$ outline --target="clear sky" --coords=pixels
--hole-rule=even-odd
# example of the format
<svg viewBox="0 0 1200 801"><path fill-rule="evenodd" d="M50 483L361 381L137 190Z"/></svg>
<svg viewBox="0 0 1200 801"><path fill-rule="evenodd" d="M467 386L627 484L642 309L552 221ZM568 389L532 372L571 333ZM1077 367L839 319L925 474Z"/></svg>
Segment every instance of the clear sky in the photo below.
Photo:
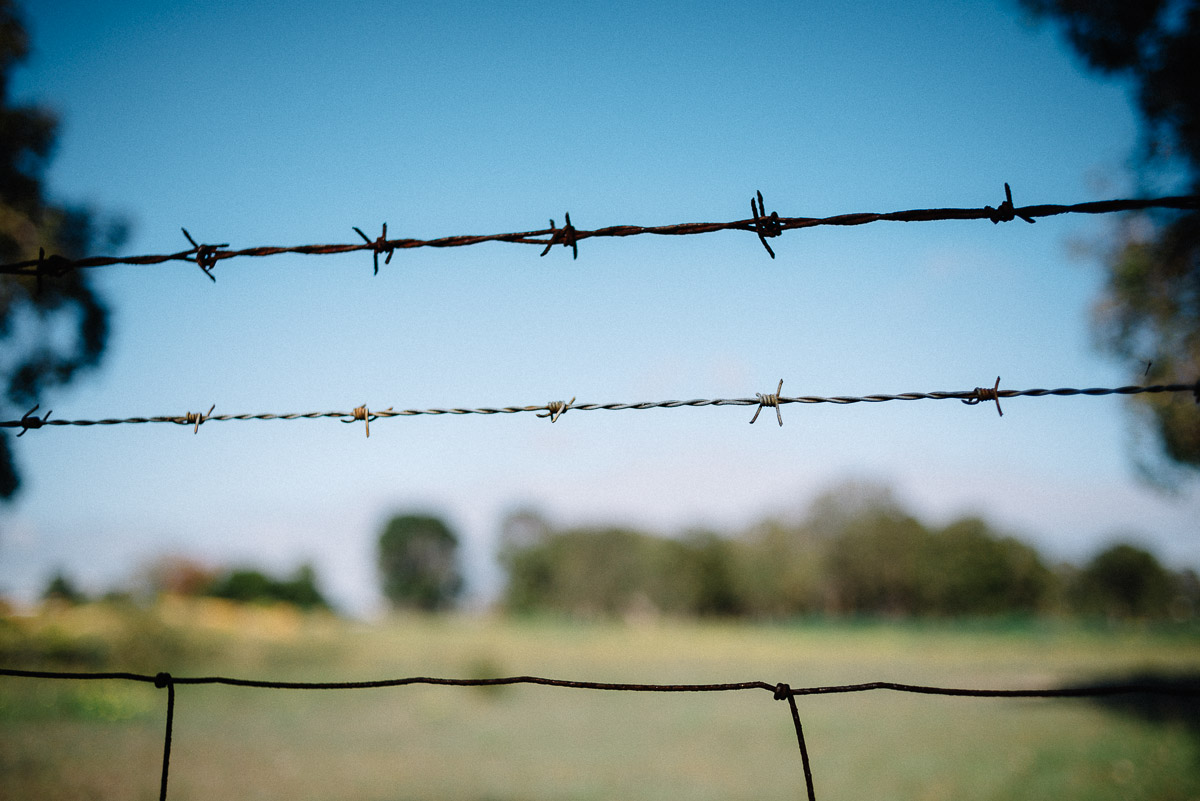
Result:
<svg viewBox="0 0 1200 801"><path fill-rule="evenodd" d="M351 226L417 238L536 229L569 211L578 227L743 219L755 189L783 216L1000 203L1007 180L1019 205L1123 197L1135 191L1126 166L1138 132L1127 88L1086 74L1050 27L1031 25L1010 2L579 3L26 2L34 52L13 88L60 113L62 137L48 180L55 195L128 216L135 231L124 253L181 251L183 225L201 241L250 246L358 241ZM221 262L214 286L192 265L106 268L96 278L114 313L114 334L101 369L43 403L61 418L224 412L298 412L393 406L399 408L746 397L784 383L784 395L964 390L1002 378L1004 388L1121 385L1128 371L1093 352L1086 327L1101 268L1072 256L1073 244L1103 238L1111 219L1062 217L1027 223L952 222L813 229L777 238L772 261L751 233L585 240L578 255L505 244L398 252L373 278L369 253ZM484 596L498 585L490 554L501 515L518 504L534 505L559 523L618 521L676 531L691 525L741 526L769 514L797 514L817 492L849 476L882 480L930 520L978 512L1058 558L1082 559L1118 536L1146 543L1173 566L1200 566L1200 490L1167 497L1138 483L1131 461L1133 431L1122 399L1009 399L1004 414L951 401L783 408L784 427L741 408L569 413L553 425L532 415L380 419L370 431L329 421L210 423L197 434L175 425L40 429L15 442L25 484L17 501L0 509L0 593L29 598L61 567L97 591L163 553L284 570L311 559L335 601L361 612L377 604L372 542L389 513L419 508L444 514L462 533L473 587Z"/></svg>

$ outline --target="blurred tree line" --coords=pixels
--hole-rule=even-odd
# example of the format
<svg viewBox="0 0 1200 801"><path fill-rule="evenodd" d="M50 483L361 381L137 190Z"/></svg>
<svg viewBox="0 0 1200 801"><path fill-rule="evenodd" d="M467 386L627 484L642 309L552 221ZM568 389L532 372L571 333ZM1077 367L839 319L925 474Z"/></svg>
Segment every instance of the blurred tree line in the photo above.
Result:
<svg viewBox="0 0 1200 801"><path fill-rule="evenodd" d="M765 521L736 537L698 530L673 538L621 527L555 528L534 512L515 512L503 522L500 559L509 577L502 604L515 613L552 612L584 617L618 617L651 614L779 619L803 616L974 617L1061 615L1113 618L1190 619L1200 599L1200 582L1193 571L1171 572L1146 551L1127 544L1111 546L1083 566L1051 565L1031 546L994 530L981 519L969 517L933 527L903 509L885 488L849 484L819 498L801 522Z"/></svg>
<svg viewBox="0 0 1200 801"><path fill-rule="evenodd" d="M277 577L253 567L245 566L216 569L186 557L168 556L156 560L144 567L128 589L111 590L103 596L104 600L155 599L163 595L221 598L241 603L267 604L286 603L304 610L332 610L331 606L319 589L316 571L311 564L302 564L289 576ZM60 603L79 604L91 600L68 574L60 570L51 577L43 593L43 600Z"/></svg>

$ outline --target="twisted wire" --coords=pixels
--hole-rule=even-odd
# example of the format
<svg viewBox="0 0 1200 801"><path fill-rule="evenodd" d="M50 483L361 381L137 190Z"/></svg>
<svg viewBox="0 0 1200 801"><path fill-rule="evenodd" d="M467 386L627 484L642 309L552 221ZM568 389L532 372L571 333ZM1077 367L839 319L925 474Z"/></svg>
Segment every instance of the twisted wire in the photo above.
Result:
<svg viewBox="0 0 1200 801"><path fill-rule="evenodd" d="M787 404L833 404L842 405L896 401L939 400L958 400L973 406L983 400L995 401L998 409L1000 398L1094 396L1174 393L1193 393L1200 403L1200 380L1193 384L1133 385L1111 388L1106 387L1045 389L1037 388L1019 390L978 387L968 390L874 394L862 396L780 396L775 393L758 393L756 397L649 401L626 403L582 403L555 401L540 405L462 408L384 409L370 412L364 404L350 411L319 411L299 413L241 413L237 414L189 413L182 415L168 415L94 419L68 419L32 416L36 408L19 419L0 421L0 428L21 428L20 436L29 431L49 427L74 426L82 427L133 424L170 424L192 426L196 432L201 423L260 420L336 419L345 422L364 422L368 425L375 420L397 417L457 415L491 415L532 413L555 422L567 411L615 411L717 406L758 406L755 416L765 407L775 407L780 425L779 406Z"/></svg>
<svg viewBox="0 0 1200 801"><path fill-rule="evenodd" d="M179 260L196 264L207 277L215 281L213 270L219 262L242 257L264 257L285 254L326 255L364 251L372 252L374 272L378 274L379 254L385 254L385 264L390 262L394 251L426 247L441 248L468 246L496 242L541 246L543 257L555 244L570 248L577 258L579 241L591 238L648 235L678 236L737 230L755 233L772 258L776 256L766 239L780 236L784 231L823 226L854 226L883 221L922 222L957 220L988 220L996 224L1019 218L1031 223L1037 218L1069 214L1097 214L1154 209L1200 209L1200 196L1193 195L1140 199L1119 199L1071 204L1045 204L1014 207L1010 187L1005 183L1006 200L997 207L915 209L881 213L868 212L848 213L824 217L782 217L776 212L767 213L760 192L751 200L753 217L726 222L698 222L651 226L617 225L590 230L573 227L568 213L565 226L559 229L551 219L549 228L518 232L481 235L457 235L431 239L402 238L388 239L385 222L381 236L372 240L359 227L353 227L363 241L345 244L320 244L289 246L257 246L229 251L228 244L203 244L194 239L186 229L181 229L192 247L174 253L115 257L93 256L75 259L40 252L38 258L0 265L0 274L53 278L75 268L94 268L121 265L155 265Z"/></svg>

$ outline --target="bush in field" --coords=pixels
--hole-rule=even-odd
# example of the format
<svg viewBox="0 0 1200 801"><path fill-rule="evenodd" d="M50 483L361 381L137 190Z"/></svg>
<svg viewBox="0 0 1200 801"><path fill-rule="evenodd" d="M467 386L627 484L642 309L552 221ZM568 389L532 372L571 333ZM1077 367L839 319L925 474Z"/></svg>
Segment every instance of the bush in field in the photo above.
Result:
<svg viewBox="0 0 1200 801"><path fill-rule="evenodd" d="M204 591L204 595L246 603L266 603L279 602L288 603L302 609L330 609L329 604L318 589L315 571L311 565L304 564L289 578L280 581L255 569L243 568L232 570L217 577Z"/></svg>
<svg viewBox="0 0 1200 801"><path fill-rule="evenodd" d="M441 611L452 607L461 593L463 584L458 561L458 538L441 518L425 515L400 515L392 518L383 529L378 542L378 563L384 596L394 608L408 608L428 612Z"/></svg>
<svg viewBox="0 0 1200 801"><path fill-rule="evenodd" d="M60 570L52 577L42 595L43 600L75 605L86 602L87 598L70 577Z"/></svg>

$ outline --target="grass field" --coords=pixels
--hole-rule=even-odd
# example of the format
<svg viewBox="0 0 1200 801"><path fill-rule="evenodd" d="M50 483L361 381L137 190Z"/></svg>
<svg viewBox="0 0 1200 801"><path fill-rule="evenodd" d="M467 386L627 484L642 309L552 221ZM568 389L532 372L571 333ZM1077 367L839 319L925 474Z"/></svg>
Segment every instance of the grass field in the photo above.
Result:
<svg viewBox="0 0 1200 801"><path fill-rule="evenodd" d="M624 625L471 618L401 619L376 627L277 610L174 602L152 612L89 606L7 621L0 627L0 663L195 675L216 673L249 678L336 681L420 675L478 677L525 674L613 682L694 683L760 680L801 686L878 680L991 688L1043 687L1152 670L1171 674L1200 672L1200 636L1194 631L1106 629L1047 623L1005 626L804 623L768 626L675 622ZM804 797L803 774L787 705L760 689L733 693L652 695L524 686L488 690L421 686L356 691L289 691L183 685L177 689L170 799L361 799L368 801L423 799L796 799ZM880 692L799 699L819 800L868 799L1200 799L1200 731L1185 719L1152 722L1087 701L944 698ZM116 680L89 683L0 677L0 799L157 799L166 691Z"/></svg>

